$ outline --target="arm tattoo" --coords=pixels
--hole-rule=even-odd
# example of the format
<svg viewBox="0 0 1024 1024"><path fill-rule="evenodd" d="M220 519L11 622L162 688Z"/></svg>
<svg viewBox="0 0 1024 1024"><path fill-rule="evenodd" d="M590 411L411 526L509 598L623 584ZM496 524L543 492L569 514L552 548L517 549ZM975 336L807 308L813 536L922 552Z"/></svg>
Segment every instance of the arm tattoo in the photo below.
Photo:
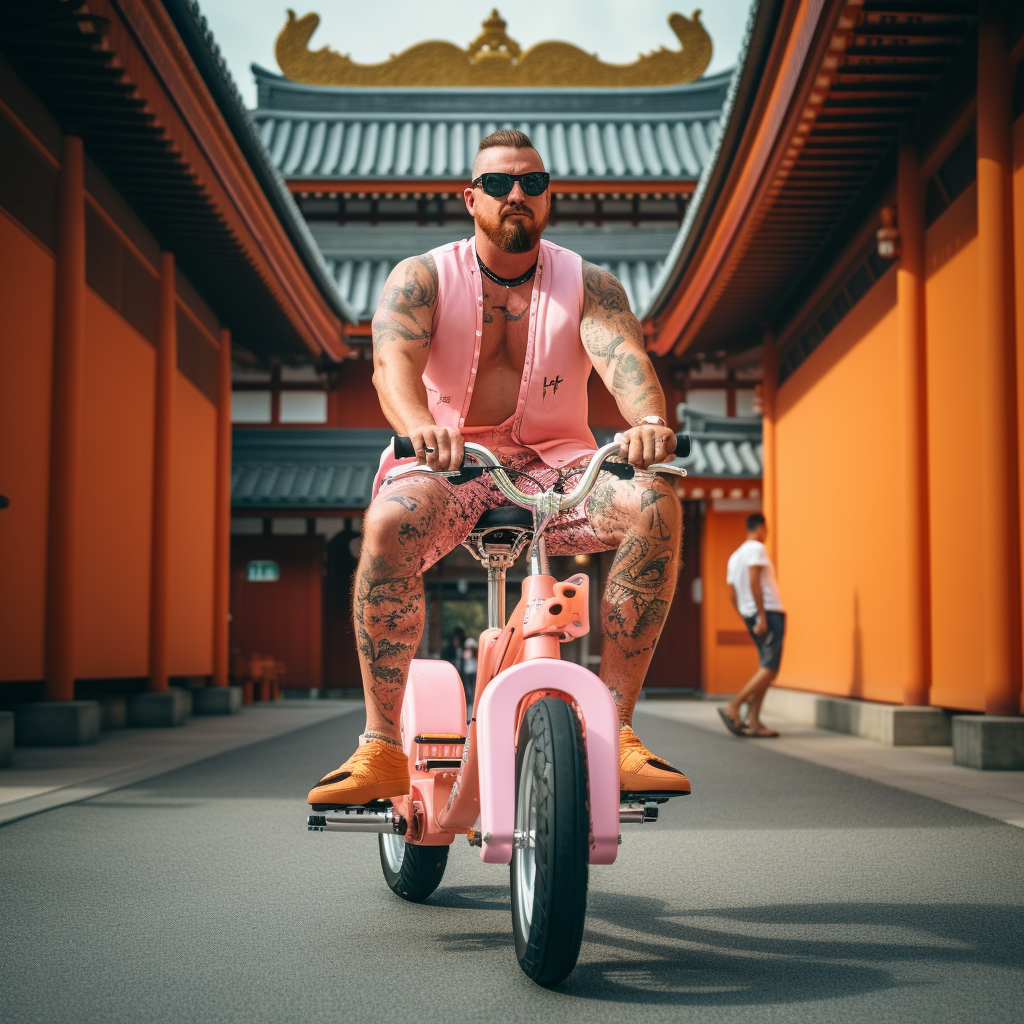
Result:
<svg viewBox="0 0 1024 1024"><path fill-rule="evenodd" d="M624 416L632 423L637 423L646 412L663 410L663 393L649 359L644 351L643 331L640 323L630 310L628 300L622 285L611 273L594 264L583 262L584 299L581 320L581 337L587 351Z"/></svg>
<svg viewBox="0 0 1024 1024"><path fill-rule="evenodd" d="M431 316L438 297L438 275L434 258L429 253L404 261L396 267L380 300L372 323L373 351L378 352L390 342L413 343L420 348L428 348L431 338Z"/></svg>

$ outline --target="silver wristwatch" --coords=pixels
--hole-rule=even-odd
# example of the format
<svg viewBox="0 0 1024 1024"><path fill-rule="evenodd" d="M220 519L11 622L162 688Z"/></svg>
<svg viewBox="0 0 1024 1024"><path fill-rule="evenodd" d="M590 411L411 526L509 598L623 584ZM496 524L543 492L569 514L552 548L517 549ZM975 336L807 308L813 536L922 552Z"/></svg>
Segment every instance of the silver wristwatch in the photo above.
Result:
<svg viewBox="0 0 1024 1024"><path fill-rule="evenodd" d="M656 425L664 427L667 426L666 421L659 416L650 415L642 418L639 425Z"/></svg>

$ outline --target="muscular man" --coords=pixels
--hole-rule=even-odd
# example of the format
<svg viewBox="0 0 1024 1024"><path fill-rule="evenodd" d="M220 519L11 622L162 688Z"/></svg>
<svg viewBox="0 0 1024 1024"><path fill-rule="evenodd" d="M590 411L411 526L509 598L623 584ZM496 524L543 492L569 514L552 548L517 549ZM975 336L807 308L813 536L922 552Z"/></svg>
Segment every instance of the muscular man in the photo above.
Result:
<svg viewBox="0 0 1024 1024"><path fill-rule="evenodd" d="M597 446L587 424L587 378L595 368L631 427L623 433L622 455L638 469L668 460L676 442L665 422L664 397L621 284L608 272L541 238L551 212L547 178L541 158L523 132L502 129L481 141L464 199L475 222L475 235L401 262L390 275L373 320L374 381L384 413L398 434L411 437L420 463L441 471L460 467L465 437L489 447L506 465L529 474L547 488L560 477L570 490ZM399 720L408 670L424 630L423 572L463 541L485 510L507 503L487 474L464 484L418 473L380 488L365 515L360 559L354 580L354 618L368 721L357 752L309 793L310 804L357 804L409 793L408 762L400 744ZM648 751L631 728L633 711L676 586L682 526L681 506L669 486L647 474L626 482L605 473L585 504L559 517L546 530L548 552L556 555L617 549L601 604L602 676L620 712L621 789L632 791L690 791L685 775ZM516 475L516 486L530 492L530 480Z"/></svg>

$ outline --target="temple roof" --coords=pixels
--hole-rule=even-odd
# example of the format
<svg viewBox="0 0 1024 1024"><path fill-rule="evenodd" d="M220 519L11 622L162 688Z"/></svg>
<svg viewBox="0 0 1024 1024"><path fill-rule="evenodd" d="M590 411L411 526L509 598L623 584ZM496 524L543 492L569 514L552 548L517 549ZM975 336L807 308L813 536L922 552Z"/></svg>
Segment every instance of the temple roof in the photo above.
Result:
<svg viewBox="0 0 1024 1024"><path fill-rule="evenodd" d="M529 135L555 178L663 181L696 180L708 163L719 137L719 119L731 78L730 71L685 85L615 90L590 89L348 88L299 84L254 65L260 106L252 113L274 166L290 181L368 179L399 183L424 179L465 178L480 138L499 128L519 128Z"/></svg>

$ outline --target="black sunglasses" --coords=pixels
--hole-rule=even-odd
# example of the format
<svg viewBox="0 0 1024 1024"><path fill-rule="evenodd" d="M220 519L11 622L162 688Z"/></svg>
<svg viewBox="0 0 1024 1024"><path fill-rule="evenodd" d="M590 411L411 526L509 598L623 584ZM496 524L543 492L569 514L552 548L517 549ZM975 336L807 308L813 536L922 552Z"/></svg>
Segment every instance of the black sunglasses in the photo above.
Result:
<svg viewBox="0 0 1024 1024"><path fill-rule="evenodd" d="M520 175L516 175L500 172L485 172L471 182L472 187L480 186L487 195L496 198L500 198L508 195L511 191L515 182L519 182L523 192L527 195L534 197L543 194L549 187L550 175L546 172L530 172Z"/></svg>

